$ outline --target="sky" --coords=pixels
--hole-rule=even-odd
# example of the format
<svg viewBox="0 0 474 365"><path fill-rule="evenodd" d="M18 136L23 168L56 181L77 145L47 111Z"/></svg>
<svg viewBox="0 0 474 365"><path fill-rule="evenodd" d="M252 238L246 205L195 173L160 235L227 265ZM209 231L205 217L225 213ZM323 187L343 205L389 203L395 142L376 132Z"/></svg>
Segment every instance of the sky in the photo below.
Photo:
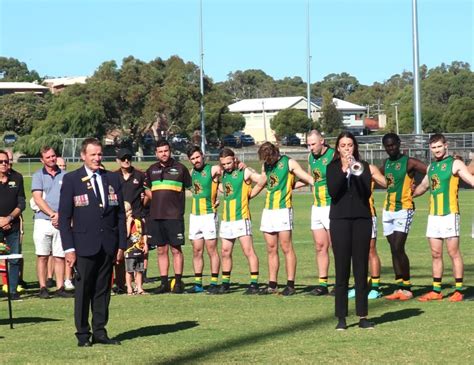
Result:
<svg viewBox="0 0 474 365"><path fill-rule="evenodd" d="M159 57L165 60L175 54L187 62L200 63L199 0L0 0L0 56L17 58L43 76L90 76L105 61L115 60L120 65L122 59L130 55L147 62ZM354 76L363 84L370 85L375 81L382 82L395 74L413 70L412 25L412 0L309 0L311 67L311 82L321 81L327 74L346 72ZM216 82L225 81L229 73L239 70L260 69L275 79L298 76L307 81L307 0L202 0L203 10L204 73ZM418 0L419 60L430 68L456 60L473 63L473 4L474 0Z"/></svg>

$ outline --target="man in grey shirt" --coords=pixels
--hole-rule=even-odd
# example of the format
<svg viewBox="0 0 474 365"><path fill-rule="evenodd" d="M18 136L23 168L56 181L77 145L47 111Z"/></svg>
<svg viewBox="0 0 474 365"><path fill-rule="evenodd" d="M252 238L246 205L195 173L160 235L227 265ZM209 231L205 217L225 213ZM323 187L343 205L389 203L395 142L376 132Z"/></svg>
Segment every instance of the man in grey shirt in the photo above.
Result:
<svg viewBox="0 0 474 365"><path fill-rule="evenodd" d="M35 213L34 220L34 229L33 236L37 258L37 274L40 288L39 297L45 299L50 297L46 285L48 258L51 254L54 259L54 265L57 289L55 295L61 297L72 297L72 293L66 291L64 287L64 269L65 265L64 256L60 235L58 228L58 212L60 192L64 173L57 165L57 157L53 148L46 146L41 148L41 160L43 167L34 173L32 179L32 194L34 201L38 208Z"/></svg>

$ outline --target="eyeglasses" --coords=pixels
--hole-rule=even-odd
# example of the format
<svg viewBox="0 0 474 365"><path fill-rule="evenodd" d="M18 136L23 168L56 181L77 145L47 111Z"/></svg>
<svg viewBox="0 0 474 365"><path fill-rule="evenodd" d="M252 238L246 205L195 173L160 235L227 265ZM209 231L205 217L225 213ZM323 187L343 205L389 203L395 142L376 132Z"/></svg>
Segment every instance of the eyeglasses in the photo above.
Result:
<svg viewBox="0 0 474 365"><path fill-rule="evenodd" d="M9 160L0 160L0 164L4 164L9 165L10 161L9 163Z"/></svg>
<svg viewBox="0 0 474 365"><path fill-rule="evenodd" d="M126 161L131 161L132 159L132 157L130 156L125 156L119 159L123 162Z"/></svg>

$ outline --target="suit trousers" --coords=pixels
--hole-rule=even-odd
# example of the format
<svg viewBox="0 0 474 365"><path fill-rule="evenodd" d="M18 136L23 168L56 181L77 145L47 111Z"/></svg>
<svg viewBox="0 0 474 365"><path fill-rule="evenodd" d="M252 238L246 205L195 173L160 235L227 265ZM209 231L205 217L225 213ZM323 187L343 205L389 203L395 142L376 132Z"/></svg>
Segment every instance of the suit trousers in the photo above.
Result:
<svg viewBox="0 0 474 365"><path fill-rule="evenodd" d="M110 301L111 283L113 264L115 257L106 253L102 248L96 255L90 256L77 256L77 269L80 275L80 280L76 280L75 291L75 303L74 314L76 330L76 336L79 341L85 341L89 339L91 334L88 320L90 307L92 314L92 332L95 337L100 337L107 334L105 327L108 321L109 313L108 309Z"/></svg>
<svg viewBox="0 0 474 365"><path fill-rule="evenodd" d="M372 223L371 218L356 218L352 219L331 219L330 224L330 232L335 262L336 281L335 298L335 315L339 318L348 316L348 286L352 259L353 274L355 283L356 301L356 314L361 317L367 316L368 312L368 284L367 280L368 272L368 261L371 237Z"/></svg>

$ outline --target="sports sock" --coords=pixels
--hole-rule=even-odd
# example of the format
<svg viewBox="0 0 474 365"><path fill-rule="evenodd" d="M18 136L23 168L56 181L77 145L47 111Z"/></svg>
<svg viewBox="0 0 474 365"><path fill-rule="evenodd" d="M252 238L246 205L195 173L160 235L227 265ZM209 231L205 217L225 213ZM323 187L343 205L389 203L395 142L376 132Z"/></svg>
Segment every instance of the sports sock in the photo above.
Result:
<svg viewBox="0 0 474 365"><path fill-rule="evenodd" d="M433 277L433 290L434 292L439 293L441 292L441 288L442 278L437 278Z"/></svg>
<svg viewBox="0 0 474 365"><path fill-rule="evenodd" d="M463 278L455 278L455 290L459 292L461 292L463 289Z"/></svg>
<svg viewBox="0 0 474 365"><path fill-rule="evenodd" d="M175 274L175 281L178 282L182 281L182 274Z"/></svg>
<svg viewBox="0 0 474 365"><path fill-rule="evenodd" d="M319 277L319 286L327 287L328 285L328 278L327 276L325 277Z"/></svg>
<svg viewBox="0 0 474 365"><path fill-rule="evenodd" d="M196 286L202 287L202 273L195 273L194 284Z"/></svg>
<svg viewBox="0 0 474 365"><path fill-rule="evenodd" d="M212 273L211 276L211 282L210 284L215 286L216 285L218 284L218 278L219 274L217 273Z"/></svg>
<svg viewBox="0 0 474 365"><path fill-rule="evenodd" d="M372 276L371 279L371 289L379 291L380 287L380 276Z"/></svg>
<svg viewBox="0 0 474 365"><path fill-rule="evenodd" d="M269 281L268 286L272 289L276 289L277 287L277 282L275 281Z"/></svg>
<svg viewBox="0 0 474 365"><path fill-rule="evenodd" d="M409 278L407 279L404 278L403 281L402 286L403 284L402 289L404 290L411 291L411 282Z"/></svg>
<svg viewBox="0 0 474 365"><path fill-rule="evenodd" d="M257 285L258 283L258 279L259 273L258 271L256 272L251 272L250 275L251 276L250 283L252 285Z"/></svg>
<svg viewBox="0 0 474 365"><path fill-rule="evenodd" d="M223 286L229 287L230 283L231 272L229 271L225 272L222 272L222 282Z"/></svg>
<svg viewBox="0 0 474 365"><path fill-rule="evenodd" d="M293 280L288 280L287 282L287 286L294 289L295 283L295 281Z"/></svg>
<svg viewBox="0 0 474 365"><path fill-rule="evenodd" d="M164 276L160 276L161 284L162 285L166 286L168 283L168 276L166 275Z"/></svg>
<svg viewBox="0 0 474 365"><path fill-rule="evenodd" d="M397 275L396 275L395 279L396 285L397 285L399 289L403 289L403 278L401 276Z"/></svg>

